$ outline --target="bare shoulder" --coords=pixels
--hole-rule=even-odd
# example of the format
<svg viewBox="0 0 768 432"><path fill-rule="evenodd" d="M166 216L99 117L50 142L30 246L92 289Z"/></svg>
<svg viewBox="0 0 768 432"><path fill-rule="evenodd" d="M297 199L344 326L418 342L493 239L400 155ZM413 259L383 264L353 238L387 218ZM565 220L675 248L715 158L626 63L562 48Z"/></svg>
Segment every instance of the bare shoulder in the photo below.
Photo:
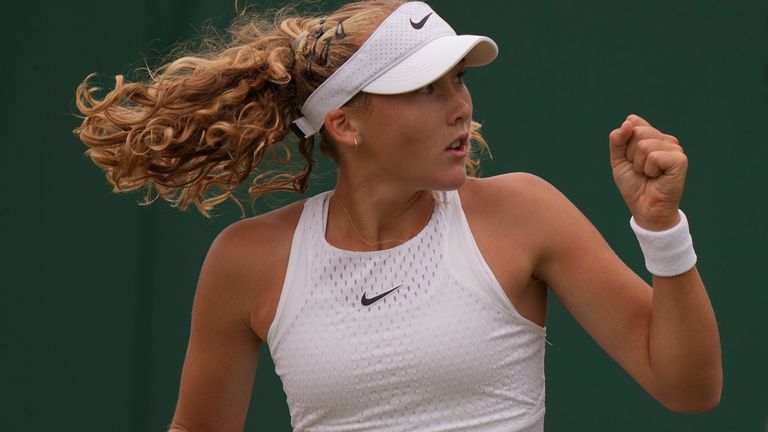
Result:
<svg viewBox="0 0 768 432"><path fill-rule="evenodd" d="M546 256L568 247L568 243L583 234L594 235L594 228L582 213L554 186L537 176L526 173L513 173L482 179L469 179L460 191L463 208L475 234L485 238L488 245L496 250L510 253L509 248L516 248L525 252L533 267L537 267Z"/></svg>
<svg viewBox="0 0 768 432"><path fill-rule="evenodd" d="M521 315L540 326L545 325L546 315L547 289L540 276L540 264L546 256L556 237L552 235L553 225L559 223L555 216L563 213L562 208L568 206L568 201L550 184L537 176L525 173L512 173L488 178L469 178L459 191L462 207L473 236L484 258L511 302Z"/></svg>
<svg viewBox="0 0 768 432"><path fill-rule="evenodd" d="M270 325L278 302L289 257L294 232L300 218L304 201L300 201L261 215L239 221L225 228L214 240L207 254L200 276L196 297L207 303L211 301L221 302L227 298L225 308L232 317L245 323L258 335L261 340L265 340Z"/></svg>
<svg viewBox="0 0 768 432"><path fill-rule="evenodd" d="M507 222L516 221L520 223L533 222L541 223L547 220L548 216L564 207L570 206L570 202L553 185L536 175L520 172L516 172L485 178L469 178L465 184L460 190L461 198L465 212L469 213L501 218Z"/></svg>
<svg viewBox="0 0 768 432"><path fill-rule="evenodd" d="M201 430L241 430L252 388L262 342L267 341L267 334L281 286L277 280L283 276L278 267L286 265L294 231L303 207L302 203L296 203L265 214L236 222L222 231L212 243L203 265L194 299L189 343L184 365L174 426L185 425L185 430L197 427Z"/></svg>
<svg viewBox="0 0 768 432"><path fill-rule="evenodd" d="M290 247L293 235L303 208L304 199L264 214L241 220L225 228L216 238L212 244L209 253L209 258L225 261L222 265L229 263L236 265L247 261L250 267L259 266L268 262L276 250L286 246Z"/></svg>

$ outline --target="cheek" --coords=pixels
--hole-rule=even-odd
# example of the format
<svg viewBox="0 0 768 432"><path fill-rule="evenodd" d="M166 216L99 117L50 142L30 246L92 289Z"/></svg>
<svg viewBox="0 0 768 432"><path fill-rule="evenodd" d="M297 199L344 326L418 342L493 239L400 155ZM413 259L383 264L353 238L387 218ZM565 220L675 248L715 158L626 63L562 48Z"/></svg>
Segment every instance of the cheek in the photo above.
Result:
<svg viewBox="0 0 768 432"><path fill-rule="evenodd" d="M429 121L429 113L421 110L403 109L392 115L388 116L379 123L376 128L383 136L387 136L396 141L409 141L415 138L423 135Z"/></svg>
<svg viewBox="0 0 768 432"><path fill-rule="evenodd" d="M396 98L381 98L371 105L365 128L367 136L383 146L384 151L392 150L397 152L417 153L421 150L428 152L432 146L433 138L438 136L438 130L445 122L446 110L444 101L434 101L434 103L427 103L417 100L400 100ZM471 100L467 92L467 100L471 107ZM412 160L417 163L416 159Z"/></svg>

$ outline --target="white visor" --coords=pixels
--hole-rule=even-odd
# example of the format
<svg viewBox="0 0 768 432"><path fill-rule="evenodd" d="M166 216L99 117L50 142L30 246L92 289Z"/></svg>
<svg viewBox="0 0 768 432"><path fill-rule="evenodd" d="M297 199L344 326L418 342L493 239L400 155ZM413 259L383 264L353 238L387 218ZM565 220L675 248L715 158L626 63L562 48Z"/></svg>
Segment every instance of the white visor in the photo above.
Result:
<svg viewBox="0 0 768 432"><path fill-rule="evenodd" d="M463 60L468 67L490 64L498 55L498 48L494 41L485 36L465 35L457 36L454 30L424 2L406 2L387 17L355 54L341 66L312 93L301 108L303 116L293 122L293 129L299 136L308 137L314 135L321 129L329 112L342 106L360 92L389 95L405 93L416 90L437 80Z"/></svg>

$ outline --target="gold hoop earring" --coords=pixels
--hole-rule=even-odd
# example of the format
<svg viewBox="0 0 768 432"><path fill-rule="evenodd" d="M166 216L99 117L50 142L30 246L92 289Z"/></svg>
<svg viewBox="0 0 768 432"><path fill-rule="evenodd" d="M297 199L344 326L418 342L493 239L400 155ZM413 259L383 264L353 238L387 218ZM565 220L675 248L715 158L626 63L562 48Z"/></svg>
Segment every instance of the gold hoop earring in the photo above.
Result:
<svg viewBox="0 0 768 432"><path fill-rule="evenodd" d="M354 145L354 150L357 151L359 147L359 145L358 141L356 137L353 137Z"/></svg>

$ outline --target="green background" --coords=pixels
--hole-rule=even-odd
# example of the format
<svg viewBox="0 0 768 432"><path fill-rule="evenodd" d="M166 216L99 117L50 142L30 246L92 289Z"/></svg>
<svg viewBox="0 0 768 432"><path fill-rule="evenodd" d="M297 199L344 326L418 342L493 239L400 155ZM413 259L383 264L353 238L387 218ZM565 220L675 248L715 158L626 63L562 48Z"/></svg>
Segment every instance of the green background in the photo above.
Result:
<svg viewBox="0 0 768 432"><path fill-rule="evenodd" d="M607 133L634 111L664 131L678 136L689 154L690 169L683 206L690 219L702 272L719 320L726 380L721 406L711 413L693 416L670 413L649 397L591 341L555 299L551 301L548 322L547 376L547 431L768 431L768 340L763 312L768 303L765 279L766 197L768 150L768 3L764 1L567 1L432 1L436 10L460 32L488 34L500 44L500 58L491 66L468 74L478 120L482 121L495 158L484 163L484 175L527 170L552 182L583 210L627 263L643 272L641 256L627 223L628 213L612 183L608 164ZM233 15L233 0L47 1L10 3L4 6L2 80L2 182L0 304L0 431L163 431L171 421L188 332L191 303L198 272L208 246L218 232L241 216L235 205L224 205L212 221L159 204L139 208L139 195L113 195L102 174L83 154L84 148L70 132L78 124L73 107L74 89L87 73L126 74L174 43L194 36L206 21L223 27ZM257 375L247 430L291 430L283 394L265 350ZM319 171L311 193L332 187L333 169L327 162ZM318 2L315 8L328 8L331 2ZM275 203L258 203L258 212Z"/></svg>

